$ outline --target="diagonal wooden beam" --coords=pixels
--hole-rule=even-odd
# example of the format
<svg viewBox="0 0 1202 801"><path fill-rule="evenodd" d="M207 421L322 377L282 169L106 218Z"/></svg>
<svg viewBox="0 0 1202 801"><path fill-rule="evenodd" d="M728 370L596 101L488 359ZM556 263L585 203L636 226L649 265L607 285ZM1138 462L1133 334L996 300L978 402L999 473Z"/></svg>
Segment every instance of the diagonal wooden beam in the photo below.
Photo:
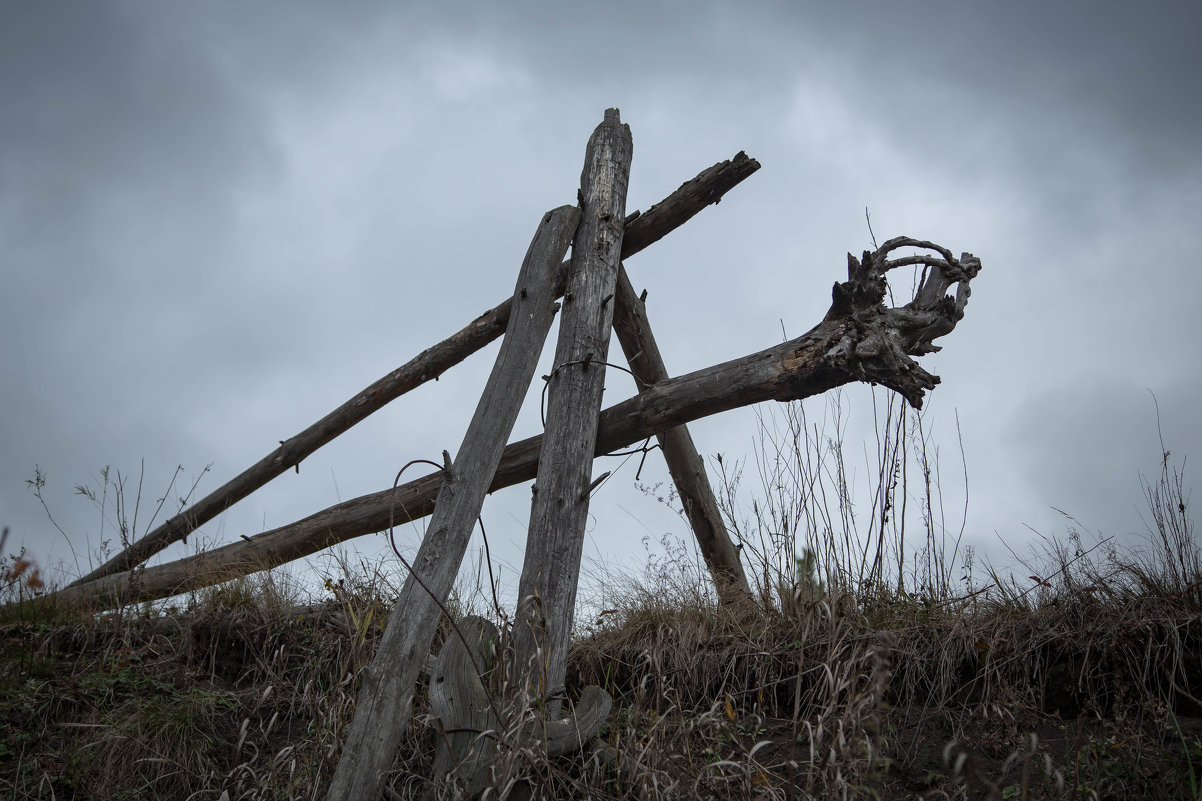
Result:
<svg viewBox="0 0 1202 801"><path fill-rule="evenodd" d="M72 583L78 585L134 568L188 534L291 468L297 467L304 458L397 398L441 374L502 335L508 323L512 301L508 298L450 337L428 349L369 386L299 434L280 442L280 447L198 502L155 528L102 565ZM685 223L705 207L718 202L725 193L761 167L757 161L740 151L733 159L715 164L684 184L645 213L636 213L627 218L622 247L622 259L636 254ZM568 263L563 261L556 275L556 297L562 297Z"/></svg>
<svg viewBox="0 0 1202 801"><path fill-rule="evenodd" d="M717 501L707 476L703 459L698 452L687 426L681 426L657 433L657 439L704 559L710 571L723 604L745 603L752 595L736 550L723 523ZM617 279L613 325L641 394L670 377L651 329L643 299L636 295L623 265Z"/></svg>

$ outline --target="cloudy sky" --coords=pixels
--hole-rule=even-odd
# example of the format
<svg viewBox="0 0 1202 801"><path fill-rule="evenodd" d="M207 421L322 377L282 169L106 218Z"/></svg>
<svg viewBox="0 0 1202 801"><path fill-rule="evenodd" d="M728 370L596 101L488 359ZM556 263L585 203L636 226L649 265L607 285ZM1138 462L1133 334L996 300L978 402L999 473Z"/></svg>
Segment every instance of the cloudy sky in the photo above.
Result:
<svg viewBox="0 0 1202 801"><path fill-rule="evenodd" d="M985 263L963 323L923 365L944 379L929 399L926 421L942 459L949 526L959 532L967 469L969 497L963 542L1003 559L1036 536L1063 537L1066 512L1099 535L1143 532L1140 478L1159 469L1155 393L1165 442L1176 457L1201 453L1199 271L1191 255L1202 214L1202 106L1195 102L1202 7L1194 2L689 3L479 3L475 4L236 2L5 2L0 7L0 523L43 564L81 571L112 529L73 487L101 488L100 467L129 476L128 501L145 466L138 532L179 464L175 498L195 480L207 493L379 377L505 298L542 212L574 200L586 140L607 107L619 107L635 138L628 210L645 209L704 168L744 149L764 167L717 205L627 264L635 285L649 289L649 312L670 370L679 374L770 346L819 322L849 252L870 247L865 207L878 240L905 234L976 253ZM393 404L162 556L168 559L264 530L389 484L400 464L457 449L497 346ZM691 536L671 510L635 485L636 462L627 462L595 497L585 556L594 564L638 567L647 557L642 541ZM490 497L484 513L502 581L516 582L530 488L521 486ZM702 453L750 456L757 416L745 409L692 426ZM848 460L862 478L873 450L870 389L854 385L844 393ZM46 475L44 498L67 537L54 530L26 483L37 467ZM532 395L514 438L538 432L537 398ZM611 373L607 405L633 392L627 375ZM379 554L385 540L377 535L354 541L354 554ZM667 478L654 456L640 478L648 486ZM410 549L420 532L409 526L397 536Z"/></svg>

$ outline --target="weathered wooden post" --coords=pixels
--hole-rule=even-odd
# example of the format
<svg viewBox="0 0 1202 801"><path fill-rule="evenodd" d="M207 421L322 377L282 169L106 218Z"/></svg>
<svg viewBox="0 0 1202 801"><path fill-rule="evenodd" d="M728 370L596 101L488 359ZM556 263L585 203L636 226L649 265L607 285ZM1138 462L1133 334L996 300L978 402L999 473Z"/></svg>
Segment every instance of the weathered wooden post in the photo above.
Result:
<svg viewBox="0 0 1202 801"><path fill-rule="evenodd" d="M582 214L575 241L550 386L547 411L514 626L514 672L519 688L533 687L544 704L545 715L556 717L560 705L552 700L563 688L592 480L592 468L614 306L613 302L622 246L624 210L633 147L629 127L621 123L617 109L609 109L589 140L581 182Z"/></svg>
<svg viewBox="0 0 1202 801"><path fill-rule="evenodd" d="M393 762L402 736L408 726L415 683L429 653L444 602L452 588L473 529L535 369L554 314L554 279L581 215L577 208L565 206L548 213L542 220L519 274L506 333L488 382L449 474L444 477L427 531L371 664L365 668L354 717L327 797L328 801L360 801L379 797L382 775Z"/></svg>

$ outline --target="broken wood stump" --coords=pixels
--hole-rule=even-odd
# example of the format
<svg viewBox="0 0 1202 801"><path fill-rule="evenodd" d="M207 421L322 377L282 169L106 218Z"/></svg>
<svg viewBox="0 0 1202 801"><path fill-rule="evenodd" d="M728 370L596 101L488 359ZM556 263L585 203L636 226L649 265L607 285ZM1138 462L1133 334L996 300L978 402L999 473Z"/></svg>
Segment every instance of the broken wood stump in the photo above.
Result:
<svg viewBox="0 0 1202 801"><path fill-rule="evenodd" d="M489 620L471 615L458 622L447 637L429 672L430 707L442 737L431 778L435 783L427 797L433 798L441 781L455 780L469 798L481 793L492 781L490 772L502 749L514 755L526 748L540 754L559 755L580 752L595 737L608 718L613 699L601 687L587 686L568 716L551 721L526 709L523 696L504 696L504 685L493 680L501 658L499 631Z"/></svg>

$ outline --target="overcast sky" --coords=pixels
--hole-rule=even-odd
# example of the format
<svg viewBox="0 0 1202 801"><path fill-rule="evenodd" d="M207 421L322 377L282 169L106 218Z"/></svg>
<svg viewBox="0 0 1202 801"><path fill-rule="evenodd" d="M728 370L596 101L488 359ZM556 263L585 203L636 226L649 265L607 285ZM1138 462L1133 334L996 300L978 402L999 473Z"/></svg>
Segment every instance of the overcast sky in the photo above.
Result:
<svg viewBox="0 0 1202 801"><path fill-rule="evenodd" d="M387 3L157 2L0 2L0 523L43 564L85 570L103 535L98 513L72 489L100 485L101 466L144 481L138 534L178 464L184 467L172 496L200 477L199 493L209 492L378 378L505 298L542 212L574 200L586 141L607 107L618 107L635 140L627 211L645 209L702 169L745 149L764 168L695 220L627 264L636 287L649 290L649 313L671 373L685 373L798 336L821 319L849 252L871 246L865 206L878 240L904 234L976 253L985 264L963 322L923 364L944 379L928 400L927 422L940 452L950 524L958 532L964 500L960 440L970 486L964 543L1003 558L1035 536L1064 537L1062 510L1099 535L1143 532L1140 477L1159 470L1155 393L1166 445L1176 457L1202 453L1200 278L1194 238L1202 221L1202 106L1196 101L1202 7L1196 2L561 3ZM162 556L169 559L267 529L388 485L403 462L456 450L496 353L496 345L398 401ZM647 559L642 539L690 538L686 524L634 483L637 462L627 462L595 497L585 559L636 568ZM491 496L483 513L503 581L516 584L530 490L526 485ZM757 417L743 409L692 426L702 453L750 456ZM859 475L874 448L868 387L847 388L848 448ZM69 538L55 531L25 483L37 466L46 474L45 499ZM611 370L607 405L634 392L628 376ZM538 432L537 395L532 395L514 438ZM379 553L385 540L375 535L351 543L365 557ZM661 460L650 457L641 484L666 480ZM420 531L408 526L397 537L411 550Z"/></svg>

